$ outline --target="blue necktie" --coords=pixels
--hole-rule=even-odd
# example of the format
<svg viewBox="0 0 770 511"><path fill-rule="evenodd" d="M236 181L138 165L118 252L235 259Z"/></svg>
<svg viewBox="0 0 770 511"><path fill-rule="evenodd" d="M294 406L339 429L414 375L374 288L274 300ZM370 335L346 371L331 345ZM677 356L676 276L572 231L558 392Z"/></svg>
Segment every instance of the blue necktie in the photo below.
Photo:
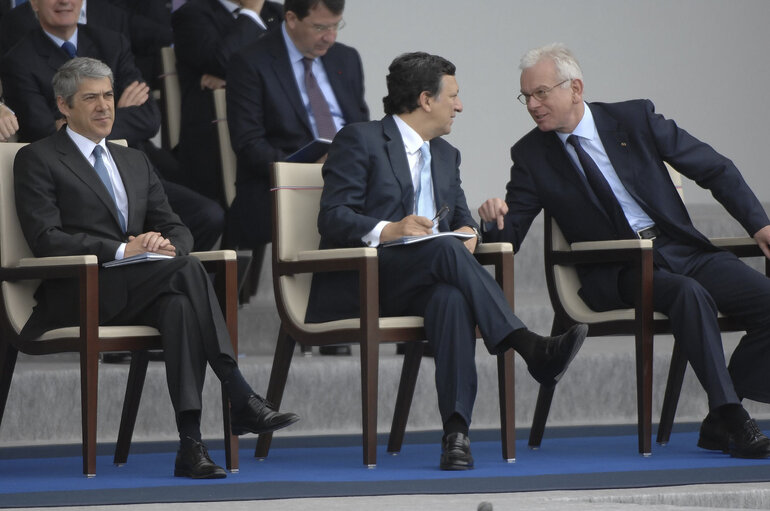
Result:
<svg viewBox="0 0 770 511"><path fill-rule="evenodd" d="M416 191L416 211L417 215L432 219L435 213L432 197L431 164L431 156L429 143L425 141L420 148L421 162L419 177L418 187Z"/></svg>
<svg viewBox="0 0 770 511"><path fill-rule="evenodd" d="M633 238L633 232L617 199L607 181L594 161L590 156L582 147L576 135L571 135L567 138L567 142L574 147L588 183L614 225L617 236L621 239L626 239Z"/></svg>
<svg viewBox="0 0 770 511"><path fill-rule="evenodd" d="M65 41L61 46L62 49L68 54L70 58L74 58L77 54L76 52L76 48L74 44L68 41Z"/></svg>
<svg viewBox="0 0 770 511"><path fill-rule="evenodd" d="M116 208L121 228L123 232L126 232L126 223L122 213L118 207L116 198L113 186L109 176L109 173L104 163L102 156L104 153L104 149L98 144L93 151L93 155L95 159L94 168L110 195Z"/></svg>
<svg viewBox="0 0 770 511"><path fill-rule="evenodd" d="M16 7L22 4L27 2L27 0L14 0L14 7Z"/></svg>

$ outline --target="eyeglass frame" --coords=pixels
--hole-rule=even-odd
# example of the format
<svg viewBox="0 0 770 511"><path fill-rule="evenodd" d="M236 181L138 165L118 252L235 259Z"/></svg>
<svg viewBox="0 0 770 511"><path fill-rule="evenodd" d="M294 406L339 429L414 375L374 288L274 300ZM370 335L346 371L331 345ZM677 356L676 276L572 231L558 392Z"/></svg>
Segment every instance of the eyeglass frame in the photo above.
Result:
<svg viewBox="0 0 770 511"><path fill-rule="evenodd" d="M560 86L569 81L572 81L572 79L568 78L557 84L548 88L542 89L538 89L532 93L528 94L521 92L517 97L518 101L525 106L527 106L529 99L533 97L540 102L544 101L552 90Z"/></svg>
<svg viewBox="0 0 770 511"><path fill-rule="evenodd" d="M316 34L324 34L330 32L334 32L336 33L343 29L346 25L344 18L342 18L335 24L324 25L320 24L310 24Z"/></svg>

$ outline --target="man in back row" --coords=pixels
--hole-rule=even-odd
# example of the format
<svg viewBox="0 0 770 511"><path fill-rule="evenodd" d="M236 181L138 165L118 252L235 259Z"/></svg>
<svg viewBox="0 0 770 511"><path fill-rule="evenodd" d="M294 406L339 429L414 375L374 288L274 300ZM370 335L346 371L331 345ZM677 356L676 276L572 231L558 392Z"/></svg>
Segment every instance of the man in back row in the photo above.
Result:
<svg viewBox="0 0 770 511"><path fill-rule="evenodd" d="M586 104L583 99L583 75L577 60L565 46L556 44L530 50L521 58L521 100L538 126L516 143L511 150L513 164L505 202L491 198L478 209L485 228L485 241L510 241L518 251L533 220L543 208L551 214L570 243L610 239L653 239L653 300L655 310L666 314L671 320L672 331L707 394L710 410L700 429L699 446L744 458L770 458L770 442L740 403L743 398L770 403L770 281L729 253L715 247L694 227L682 201L669 176L664 161L709 191L754 238L766 256L770 257L770 219L731 161L657 113L649 100ZM622 263L578 266L582 297L593 310L602 311L632 306L640 275ZM726 367L717 316L719 311L742 322L747 331Z"/></svg>
<svg viewBox="0 0 770 511"><path fill-rule="evenodd" d="M441 137L450 132L455 115L463 110L453 64L438 56L411 52L396 58L390 66L387 81L388 95L383 99L386 115L382 120L348 125L336 135L323 168L324 185L318 221L322 249L369 245L378 248L379 282L381 314L386 316L423 315L427 339L434 352L439 409L444 430L440 468L444 470L464 470L474 467L468 434L477 389L475 328L477 324L490 354L498 354L513 348L523 357L532 376L543 385L553 385L562 376L581 345L588 328L579 324L562 336L547 339L529 331L513 313L500 287L473 256L478 239L477 225L469 211L461 185L459 152ZM314 273L306 321L319 322L358 316L359 297L356 274L350 272ZM382 245L403 236L427 234L440 231L470 234L467 241L448 236L401 246ZM436 215L442 209L447 215Z"/></svg>
<svg viewBox="0 0 770 511"><path fill-rule="evenodd" d="M211 460L200 438L201 396L207 362L222 383L230 401L233 434L269 432L289 425L299 419L295 414L274 412L243 378L235 360L231 340L209 278L199 260L188 255L192 247L192 236L168 204L163 188L145 154L105 141L112 128L115 115L112 71L103 62L88 58L74 58L65 63L54 76L53 85L58 106L66 120L66 125L52 135L20 149L14 163L15 198L21 229L35 257L94 254L99 260L99 325L145 324L155 327L161 332L168 387L181 441L174 468L175 476L195 478L225 478L226 472ZM78 290L70 280L44 280L36 292L37 305L21 334L32 340L48 329L75 324L78 316ZM174 257L170 259L106 268L100 266L105 262L121 259L149 251Z"/></svg>

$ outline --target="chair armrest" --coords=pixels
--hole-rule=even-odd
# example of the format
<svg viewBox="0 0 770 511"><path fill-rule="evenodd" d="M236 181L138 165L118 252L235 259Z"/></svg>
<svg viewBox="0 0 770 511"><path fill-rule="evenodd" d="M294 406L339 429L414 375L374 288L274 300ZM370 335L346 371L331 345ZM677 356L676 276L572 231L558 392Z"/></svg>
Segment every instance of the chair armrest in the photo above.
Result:
<svg viewBox="0 0 770 511"><path fill-rule="evenodd" d="M233 250L218 250L214 251L209 251L191 252L190 255L197 258L202 262L222 261L237 260L237 253Z"/></svg>
<svg viewBox="0 0 770 511"><path fill-rule="evenodd" d="M645 252L651 253L653 246L652 240L632 240L614 240L583 242L577 242L570 245L571 250L553 251L550 255L550 264L569 265L632 261L640 259Z"/></svg>
<svg viewBox="0 0 770 511"><path fill-rule="evenodd" d="M626 240L607 240L587 242L577 242L570 245L572 251L587 251L591 250L600 251L627 249L651 249L653 245L652 240L646 239L630 239Z"/></svg>
<svg viewBox="0 0 770 511"><path fill-rule="evenodd" d="M355 247L353 248L325 249L299 252L297 255L297 261L314 261L327 260L350 259L365 257L377 257L377 252L376 248L366 247Z"/></svg>
<svg viewBox="0 0 770 511"><path fill-rule="evenodd" d="M513 247L511 243L503 242L493 242L491 243L483 243L477 246L474 255L483 255L491 253L508 253L513 252Z"/></svg>
<svg viewBox="0 0 770 511"><path fill-rule="evenodd" d="M59 256L32 258L22 258L16 267L45 267L68 266L93 265L98 264L98 258L94 255L76 255L72 256Z"/></svg>

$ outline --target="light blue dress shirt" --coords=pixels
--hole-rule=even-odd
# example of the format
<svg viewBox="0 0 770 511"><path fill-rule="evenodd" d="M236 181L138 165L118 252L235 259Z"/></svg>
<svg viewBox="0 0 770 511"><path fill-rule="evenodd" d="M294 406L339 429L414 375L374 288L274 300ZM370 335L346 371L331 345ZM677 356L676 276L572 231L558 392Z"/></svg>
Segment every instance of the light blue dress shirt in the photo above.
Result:
<svg viewBox="0 0 770 511"><path fill-rule="evenodd" d="M315 120L311 114L310 104L305 85L304 74L304 66L302 62L303 56L296 47L286 31L285 22L282 25L282 31L284 39L288 52L289 58L301 96L303 104L308 114L308 115L315 138L319 138ZM335 126L338 132L345 124L345 120L338 102L330 84L328 77L320 59L316 58L313 62L311 69L326 100L329 106Z"/></svg>
<svg viewBox="0 0 770 511"><path fill-rule="evenodd" d="M584 103L584 116L572 133L556 133L564 145L567 152L575 165L585 177L584 172L578 159L575 149L566 141L570 134L574 134L580 138L580 144L583 148L594 161L607 181L620 205L632 229L638 231L654 225L653 221L643 210L626 189L620 180L606 153L605 149L600 138L589 106Z"/></svg>

